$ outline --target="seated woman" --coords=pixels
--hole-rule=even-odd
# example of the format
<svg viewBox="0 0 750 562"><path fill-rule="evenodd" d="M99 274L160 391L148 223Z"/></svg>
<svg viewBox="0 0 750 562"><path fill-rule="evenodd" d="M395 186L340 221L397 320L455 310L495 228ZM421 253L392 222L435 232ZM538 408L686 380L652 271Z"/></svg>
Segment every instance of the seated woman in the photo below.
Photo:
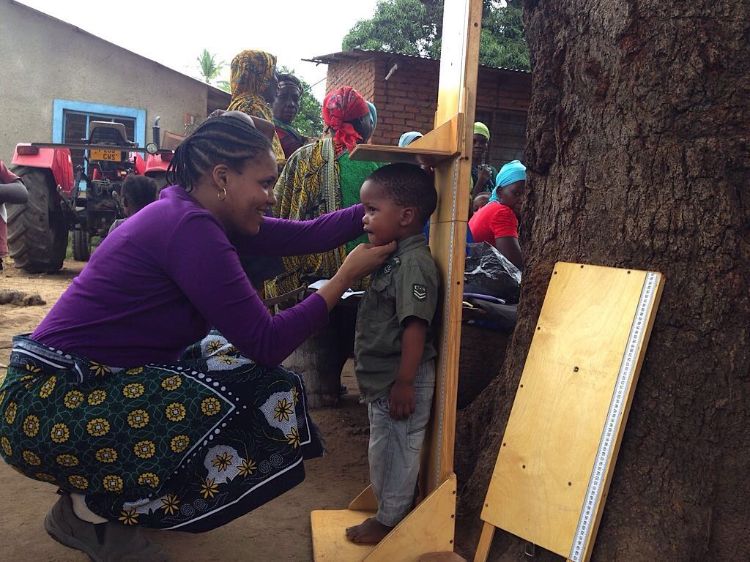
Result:
<svg viewBox="0 0 750 562"><path fill-rule="evenodd" d="M362 234L362 204L305 223L267 218L264 211L273 204L277 167L270 143L241 112L228 112L204 121L177 149L168 171L173 185L163 190L159 199L126 221L102 242L96 253L30 337L16 336L6 376L0 388L0 452L5 461L30 478L56 484L62 495L45 519L45 528L57 541L83 551L96 560L152 560L159 554L136 530L140 527L199 532L219 527L290 489L304 479L303 458L321 455L321 445L307 412L301 377L276 365L328 320L329 312L350 285L382 264L395 245L376 249L363 245L352 251L328 284L296 306L271 316L240 267L239 255L284 255L326 251Z"/></svg>
<svg viewBox="0 0 750 562"><path fill-rule="evenodd" d="M374 108L353 88L345 86L328 93L324 100L322 109L324 122L331 135L303 147L290 157L279 178L275 188L276 200L273 215L282 218L301 220L310 219L325 213L359 203L359 190L366 177L379 167L380 163L350 160L349 154L357 144L367 142L374 130L376 115ZM347 253L351 251L363 238L321 254L284 258L284 272L265 284L265 298L277 297L301 287L305 281L329 278L340 266Z"/></svg>
<svg viewBox="0 0 750 562"><path fill-rule="evenodd" d="M475 242L487 242L493 245L510 261L519 269L523 269L523 260L518 240L518 216L524 195L526 175L526 168L520 161L515 160L504 165L497 175L496 184L488 203L475 212L469 221L469 228Z"/></svg>

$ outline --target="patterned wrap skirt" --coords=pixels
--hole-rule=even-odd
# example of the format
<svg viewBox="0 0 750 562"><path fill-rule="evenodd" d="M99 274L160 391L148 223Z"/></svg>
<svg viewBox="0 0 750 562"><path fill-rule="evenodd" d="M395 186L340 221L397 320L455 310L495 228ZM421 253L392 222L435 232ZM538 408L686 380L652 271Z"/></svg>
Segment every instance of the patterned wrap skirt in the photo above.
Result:
<svg viewBox="0 0 750 562"><path fill-rule="evenodd" d="M0 454L8 464L28 477L52 483L65 491L84 494L89 509L101 516L128 525L193 532L207 531L225 524L289 490L304 479L303 459L321 456L324 450L318 433L307 412L303 382L300 376L281 367L265 368L240 355L220 334L213 332L197 344L191 346L175 364L153 364L127 369L112 368L41 344L23 335L14 338L9 367L0 391Z"/></svg>

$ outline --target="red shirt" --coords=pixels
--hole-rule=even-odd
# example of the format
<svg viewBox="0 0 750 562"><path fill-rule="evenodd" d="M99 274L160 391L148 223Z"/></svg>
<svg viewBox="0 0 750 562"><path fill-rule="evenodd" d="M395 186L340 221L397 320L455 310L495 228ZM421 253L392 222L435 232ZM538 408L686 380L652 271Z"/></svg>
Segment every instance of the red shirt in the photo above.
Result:
<svg viewBox="0 0 750 562"><path fill-rule="evenodd" d="M518 238L518 221L516 216L512 209L506 205L496 202L490 202L474 214L469 222L469 228L475 242L487 242L494 245L497 238L508 237Z"/></svg>
<svg viewBox="0 0 750 562"><path fill-rule="evenodd" d="M4 204L0 201L0 258L8 254L7 239L6 211ZM19 180L18 176L8 170L4 163L0 159L0 184L9 184Z"/></svg>

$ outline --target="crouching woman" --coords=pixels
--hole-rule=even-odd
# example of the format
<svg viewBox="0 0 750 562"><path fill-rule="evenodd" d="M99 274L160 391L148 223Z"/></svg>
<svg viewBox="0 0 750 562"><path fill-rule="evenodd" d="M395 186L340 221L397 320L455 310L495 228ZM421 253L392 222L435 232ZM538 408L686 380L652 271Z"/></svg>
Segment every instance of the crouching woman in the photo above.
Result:
<svg viewBox="0 0 750 562"><path fill-rule="evenodd" d="M239 256L280 256L329 251L362 234L363 207L358 205L305 222L266 218L266 210L273 205L277 168L270 142L244 113L230 112L207 120L178 147L169 171L173 185L162 191L160 199L124 223L102 242L89 263L31 335L15 337L8 372L0 390L0 455L27 477L53 483L62 494L45 519L45 528L56 540L87 553L93 560L161 558L158 549L136 531L140 527L197 532L210 530L241 516L300 483L304 477L303 459L320 455L322 448L306 409L303 382L299 376L276 365L327 321L329 312L350 285L379 266L394 248L361 246L354 250L326 286L294 307L271 317L240 266Z"/></svg>

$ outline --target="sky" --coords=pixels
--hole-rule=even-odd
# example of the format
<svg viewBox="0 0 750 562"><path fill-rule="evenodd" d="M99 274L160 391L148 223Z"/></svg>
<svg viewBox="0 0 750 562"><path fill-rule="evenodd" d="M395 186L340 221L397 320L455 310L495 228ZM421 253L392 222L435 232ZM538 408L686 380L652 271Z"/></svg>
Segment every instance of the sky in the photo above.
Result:
<svg viewBox="0 0 750 562"><path fill-rule="evenodd" d="M107 7L99 0L19 0L19 2L78 27L101 38L194 78L200 78L196 59L204 48L226 64L220 79L229 80L229 64L236 53L246 49L261 49L277 55L279 64L294 69L299 76L314 86L313 93L321 100L325 93L326 64L317 66L302 59L340 51L343 38L358 20L371 18L378 0L244 0L179 1L175 0L130 0Z"/></svg>

